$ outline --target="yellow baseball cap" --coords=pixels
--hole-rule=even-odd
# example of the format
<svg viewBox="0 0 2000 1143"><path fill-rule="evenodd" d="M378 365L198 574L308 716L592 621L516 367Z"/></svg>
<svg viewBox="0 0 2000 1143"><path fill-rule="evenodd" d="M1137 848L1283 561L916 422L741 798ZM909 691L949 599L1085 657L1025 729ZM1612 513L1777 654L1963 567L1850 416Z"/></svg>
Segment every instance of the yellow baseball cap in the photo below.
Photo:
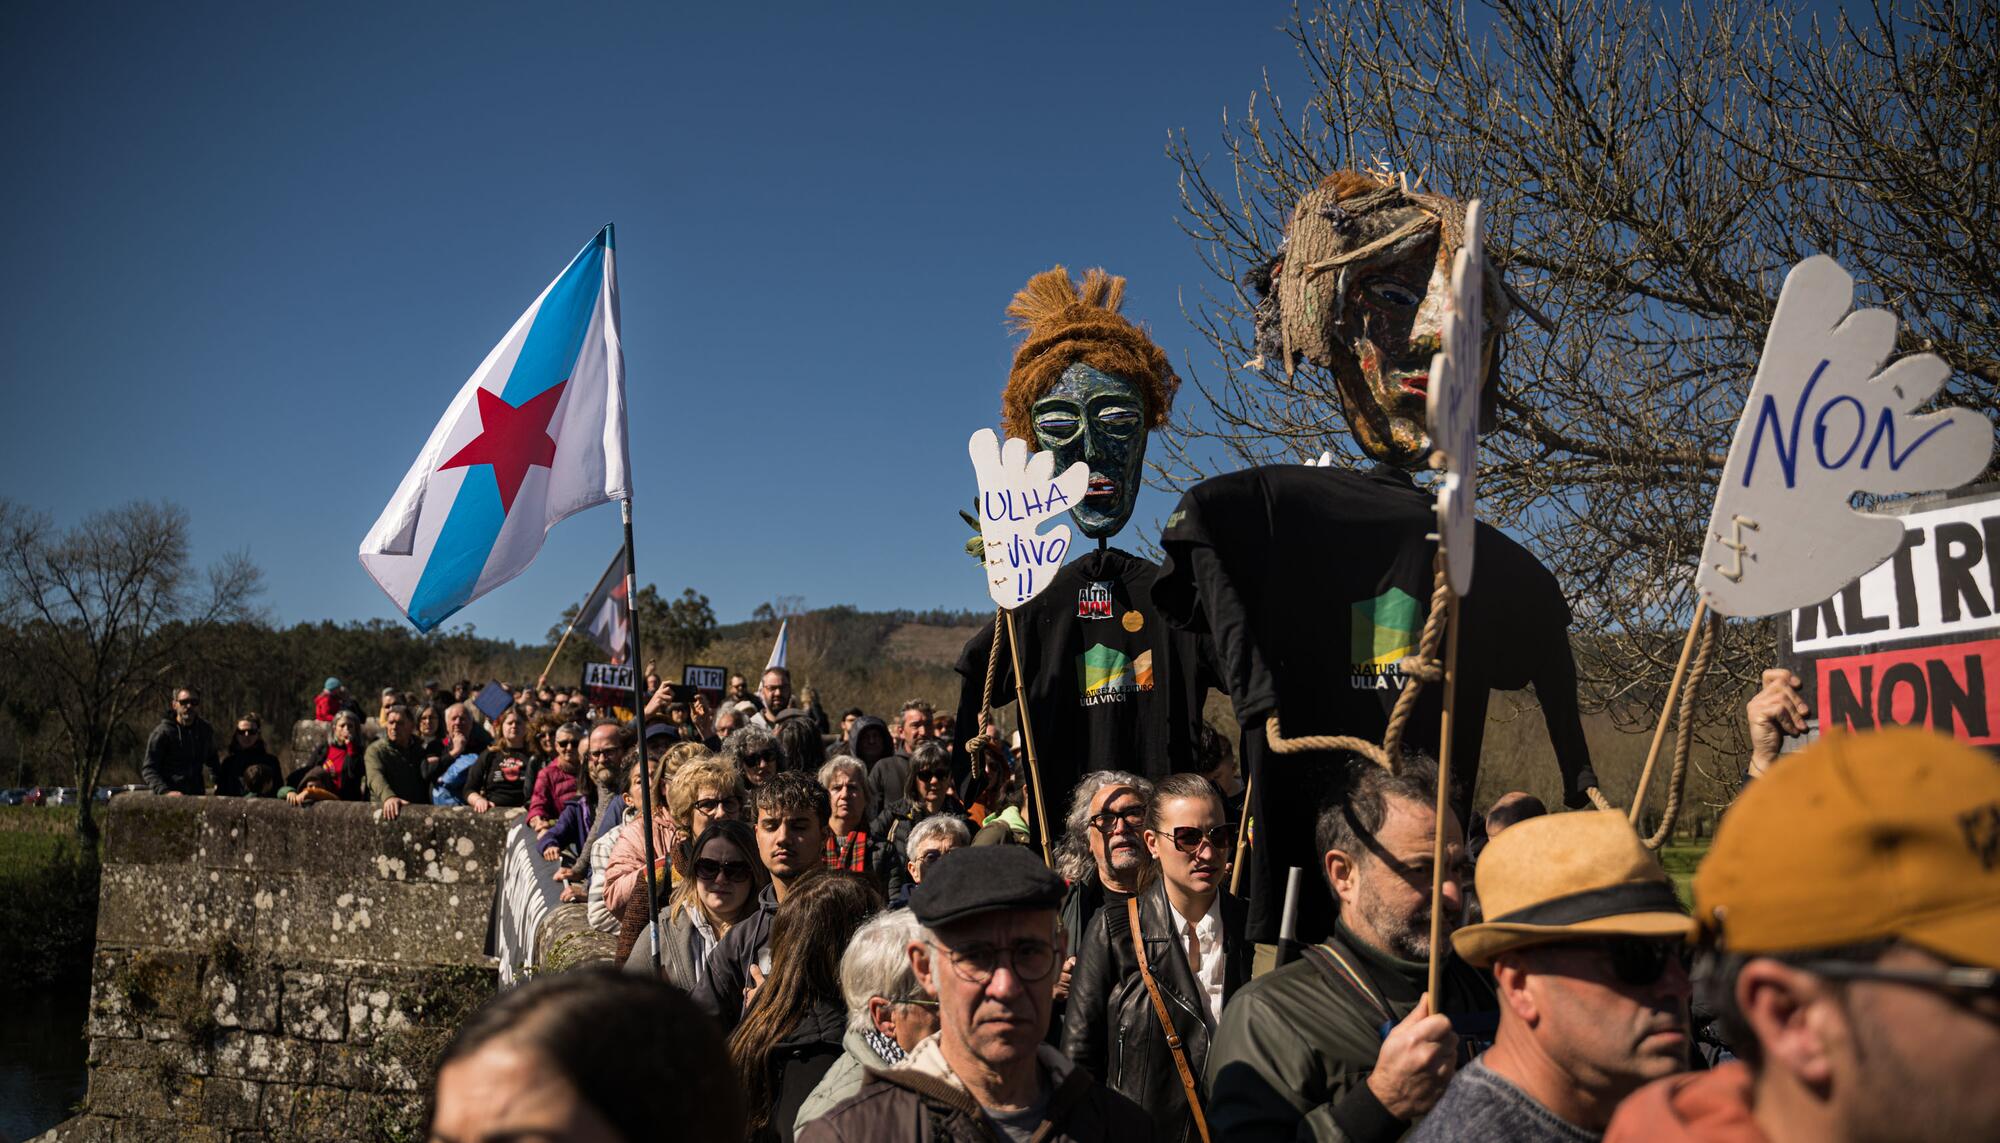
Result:
<svg viewBox="0 0 2000 1143"><path fill-rule="evenodd" d="M1922 730L1900 729L1830 734L1753 781L1726 814L1694 881L1695 915L1705 938L1734 953L1781 953L1836 947L1896 936L1957 964L2000 968L2000 763L1983 751Z"/></svg>

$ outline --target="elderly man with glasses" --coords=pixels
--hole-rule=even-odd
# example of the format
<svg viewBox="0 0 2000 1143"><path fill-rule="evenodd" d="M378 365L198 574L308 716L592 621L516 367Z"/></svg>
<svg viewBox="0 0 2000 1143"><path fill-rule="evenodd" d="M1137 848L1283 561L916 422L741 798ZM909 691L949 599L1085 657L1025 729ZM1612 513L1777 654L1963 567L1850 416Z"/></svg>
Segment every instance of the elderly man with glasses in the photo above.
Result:
<svg viewBox="0 0 2000 1143"><path fill-rule="evenodd" d="M1044 1041L1050 1025L1053 987L1065 946L1057 915L1063 883L1026 847L998 846L959 849L938 862L911 896L911 911L923 930L906 945L910 966L924 993L938 1001L939 1032L919 1043L900 1067L868 1070L860 1091L799 1131L800 1143L946 1138L1022 1140L1150 1140L1152 1118L1135 1103L1098 1083Z"/></svg>
<svg viewBox="0 0 2000 1143"><path fill-rule="evenodd" d="M199 796L205 793L204 770L214 770L217 763L217 750L212 727L198 714L201 703L200 691L192 687L181 687L174 694L171 713L154 728L147 741L141 773L143 779L155 794L170 796Z"/></svg>

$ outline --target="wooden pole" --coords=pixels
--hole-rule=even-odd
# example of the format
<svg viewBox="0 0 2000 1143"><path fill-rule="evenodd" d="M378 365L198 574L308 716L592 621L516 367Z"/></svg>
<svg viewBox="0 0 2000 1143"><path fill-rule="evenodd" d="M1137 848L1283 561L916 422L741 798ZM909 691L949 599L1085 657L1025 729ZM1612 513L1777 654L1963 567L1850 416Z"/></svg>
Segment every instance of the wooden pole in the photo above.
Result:
<svg viewBox="0 0 2000 1143"><path fill-rule="evenodd" d="M1234 868L1232 872L1230 891L1233 896L1242 896L1240 887L1247 861L1247 852L1249 844L1249 827L1252 814L1254 786L1254 773L1247 778L1242 813L1234 856Z"/></svg>
<svg viewBox="0 0 2000 1143"><path fill-rule="evenodd" d="M576 618L574 617L566 628L555 649L537 680L537 690L545 683L547 675L558 657L575 625Z"/></svg>
<svg viewBox="0 0 2000 1143"><path fill-rule="evenodd" d="M1679 695L1695 644L1706 613L1706 599L1702 598L1697 603L1666 697L1665 701L1628 813L1628 820L1636 826L1642 814L1651 776L1654 771Z"/></svg>
<svg viewBox="0 0 2000 1143"><path fill-rule="evenodd" d="M1454 592L1447 598L1447 624L1443 706L1440 731L1437 791L1436 796L1432 883L1431 887L1428 984L1430 1010L1434 1013L1443 1011L1442 982L1445 937L1442 921L1442 886L1446 873L1446 816L1450 808L1449 799L1455 704L1458 677L1457 666L1460 626L1460 599Z"/></svg>
<svg viewBox="0 0 2000 1143"><path fill-rule="evenodd" d="M1045 863L1054 868L1052 856L1048 816L1045 809L1043 792L1037 764L1029 709L1015 631L1015 617L1012 609L1005 609L1009 653L1016 684L1016 696L1031 788L1033 793L1036 831L1040 838Z"/></svg>

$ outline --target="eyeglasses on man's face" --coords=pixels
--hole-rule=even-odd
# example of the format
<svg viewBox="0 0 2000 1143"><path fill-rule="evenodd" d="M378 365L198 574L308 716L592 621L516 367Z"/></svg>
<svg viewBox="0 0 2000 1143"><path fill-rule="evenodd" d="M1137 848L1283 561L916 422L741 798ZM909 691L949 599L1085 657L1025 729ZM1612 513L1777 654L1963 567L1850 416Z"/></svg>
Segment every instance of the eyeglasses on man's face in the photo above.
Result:
<svg viewBox="0 0 2000 1143"><path fill-rule="evenodd" d="M201 700L197 698L189 697L177 698L174 701L175 705L187 708L195 708L201 706Z"/></svg>
<svg viewBox="0 0 2000 1143"><path fill-rule="evenodd" d="M1846 961L1830 960L1808 962L1800 966L1803 970L1828 979L1902 984L1943 993L1960 1007L1989 1020L2000 1022L2000 971L1988 968L1965 966L1951 966L1935 969L1898 968Z"/></svg>
<svg viewBox="0 0 2000 1143"><path fill-rule="evenodd" d="M1685 942L1675 939L1624 936L1570 943L1576 947L1595 951L1606 960L1614 977L1624 985L1636 988L1648 987L1657 983L1666 972L1670 964L1678 963L1685 972L1692 960L1692 950Z"/></svg>
<svg viewBox="0 0 2000 1143"><path fill-rule="evenodd" d="M1049 941L1030 938L1017 941L1005 947L989 942L974 942L951 948L933 942L933 947L943 954L960 978L970 983L983 985L990 981L1004 959L1015 976L1024 983L1034 983L1045 979L1054 968L1056 957L1055 947Z"/></svg>
<svg viewBox="0 0 2000 1143"><path fill-rule="evenodd" d="M1138 831L1143 827L1145 812L1143 806L1137 806L1118 811L1106 810L1090 816L1087 820L1088 824L1099 832L1108 835L1121 825L1131 831Z"/></svg>
<svg viewBox="0 0 2000 1143"><path fill-rule="evenodd" d="M1192 826L1181 826L1169 831L1169 836L1175 848L1185 854L1194 855L1205 840L1215 852L1227 852L1233 845L1233 837L1226 826L1217 826L1205 830Z"/></svg>

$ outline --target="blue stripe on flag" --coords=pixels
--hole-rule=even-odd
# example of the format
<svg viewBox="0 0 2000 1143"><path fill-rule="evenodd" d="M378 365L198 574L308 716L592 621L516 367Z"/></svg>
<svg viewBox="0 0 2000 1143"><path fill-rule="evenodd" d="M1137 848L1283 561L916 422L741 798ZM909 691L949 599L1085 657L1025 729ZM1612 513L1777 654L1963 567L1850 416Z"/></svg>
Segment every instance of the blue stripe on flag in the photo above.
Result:
<svg viewBox="0 0 2000 1143"><path fill-rule="evenodd" d="M577 256L550 289L539 310L501 394L511 405L518 406L571 376L602 286L605 234L601 233Z"/></svg>
<svg viewBox="0 0 2000 1143"><path fill-rule="evenodd" d="M466 469L463 481L407 608L410 621L421 631L428 632L468 603L506 516L501 508L498 486L491 466L475 465Z"/></svg>
<svg viewBox="0 0 2000 1143"><path fill-rule="evenodd" d="M457 497L441 529L408 607L409 620L421 631L431 630L469 602L507 517L500 504L497 483L490 465L468 467ZM610 234L607 226L573 260L544 296L500 396L516 407L571 377L602 287L604 255Z"/></svg>

